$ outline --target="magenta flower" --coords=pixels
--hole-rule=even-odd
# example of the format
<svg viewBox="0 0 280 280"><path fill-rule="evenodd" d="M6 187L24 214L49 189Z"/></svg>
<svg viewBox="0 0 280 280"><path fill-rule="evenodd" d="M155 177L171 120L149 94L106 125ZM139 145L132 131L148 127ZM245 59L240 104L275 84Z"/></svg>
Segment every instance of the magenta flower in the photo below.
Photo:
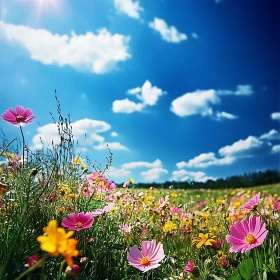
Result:
<svg viewBox="0 0 280 280"><path fill-rule="evenodd" d="M236 222L230 227L230 231L231 235L226 235L227 242L233 245L230 249L230 252L238 252L245 253L245 252L261 245L264 241L267 235L268 231L265 226L265 223L258 217L251 215L248 222L246 219Z"/></svg>
<svg viewBox="0 0 280 280"><path fill-rule="evenodd" d="M274 205L273 207L275 209L273 210L280 211L280 200L277 200L277 201Z"/></svg>
<svg viewBox="0 0 280 280"><path fill-rule="evenodd" d="M24 108L20 106L16 106L16 110L14 112L14 110L10 108L4 112L4 113L2 116L3 119L11 124L18 126L22 126L31 122L35 117L32 113L30 109L24 109Z"/></svg>
<svg viewBox="0 0 280 280"><path fill-rule="evenodd" d="M183 272L186 273L193 273L197 268L193 262L191 261L189 261L186 265Z"/></svg>
<svg viewBox="0 0 280 280"><path fill-rule="evenodd" d="M160 266L159 262L163 260L165 256L163 248L163 245L159 242L156 246L156 240L151 240L153 241L143 241L141 245L141 251L135 246L134 246L130 248L128 253L127 254L128 261L130 265L144 272L151 270Z"/></svg>
<svg viewBox="0 0 280 280"><path fill-rule="evenodd" d="M64 218L62 222L62 226L70 230L81 231L79 230L87 229L91 227L94 221L93 217L91 213L86 213L82 212L78 214L73 213L68 215L69 219L65 218Z"/></svg>
<svg viewBox="0 0 280 280"><path fill-rule="evenodd" d="M242 206L242 210L246 211L250 211L256 209L257 205L258 206L260 198L260 192L252 198Z"/></svg>

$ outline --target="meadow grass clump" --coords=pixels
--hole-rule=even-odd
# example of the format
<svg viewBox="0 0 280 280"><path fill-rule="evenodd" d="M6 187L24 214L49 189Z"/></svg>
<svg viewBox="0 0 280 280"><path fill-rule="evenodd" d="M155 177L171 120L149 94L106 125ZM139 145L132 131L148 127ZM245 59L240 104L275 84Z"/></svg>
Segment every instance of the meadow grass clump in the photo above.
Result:
<svg viewBox="0 0 280 280"><path fill-rule="evenodd" d="M106 172L110 167L112 155L108 156L108 164L104 169L91 167L76 151L76 145L72 132L70 117L63 117L58 101L58 120L53 118L57 128L60 141L47 146L38 151L31 150L25 145L23 125L30 123L35 117L30 110L17 106L16 110L8 109L3 116L4 120L20 128L21 134L21 149L13 145L19 141L4 139L0 151L1 163L0 176L0 279L136 279L213 279L219 280L280 279L280 224L279 220L280 208L280 186L224 190L165 190L152 188L144 190L136 189L132 177L120 189L107 178Z"/></svg>

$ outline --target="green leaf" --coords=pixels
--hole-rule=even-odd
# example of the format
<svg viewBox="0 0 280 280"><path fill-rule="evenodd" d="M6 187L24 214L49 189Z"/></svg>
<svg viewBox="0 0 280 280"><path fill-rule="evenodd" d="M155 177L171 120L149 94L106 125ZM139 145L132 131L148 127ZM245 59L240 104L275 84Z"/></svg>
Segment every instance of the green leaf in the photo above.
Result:
<svg viewBox="0 0 280 280"><path fill-rule="evenodd" d="M241 275L242 279L249 280L251 279L254 274L254 264L252 259L253 258L249 259L242 261L243 262L239 264L237 269L238 269L239 274Z"/></svg>
<svg viewBox="0 0 280 280"><path fill-rule="evenodd" d="M241 276L239 274L237 268L232 274L230 278L230 280L242 280Z"/></svg>

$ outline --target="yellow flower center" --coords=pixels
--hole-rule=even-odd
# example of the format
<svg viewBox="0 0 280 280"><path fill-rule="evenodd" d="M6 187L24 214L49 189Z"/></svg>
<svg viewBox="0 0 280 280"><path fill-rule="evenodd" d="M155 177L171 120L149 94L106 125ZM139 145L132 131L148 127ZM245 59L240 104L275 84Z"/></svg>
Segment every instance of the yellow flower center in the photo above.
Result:
<svg viewBox="0 0 280 280"><path fill-rule="evenodd" d="M76 225L77 228L82 228L82 223L80 222L79 221Z"/></svg>
<svg viewBox="0 0 280 280"><path fill-rule="evenodd" d="M16 120L19 122L23 121L26 119L22 116L18 115L17 117L16 115Z"/></svg>
<svg viewBox="0 0 280 280"><path fill-rule="evenodd" d="M245 239L247 243L251 245L251 244L255 244L257 241L257 240L252 234L248 234Z"/></svg>
<svg viewBox="0 0 280 280"><path fill-rule="evenodd" d="M150 264L149 258L147 257L143 257L143 259L142 257L140 261L141 265L146 266Z"/></svg>

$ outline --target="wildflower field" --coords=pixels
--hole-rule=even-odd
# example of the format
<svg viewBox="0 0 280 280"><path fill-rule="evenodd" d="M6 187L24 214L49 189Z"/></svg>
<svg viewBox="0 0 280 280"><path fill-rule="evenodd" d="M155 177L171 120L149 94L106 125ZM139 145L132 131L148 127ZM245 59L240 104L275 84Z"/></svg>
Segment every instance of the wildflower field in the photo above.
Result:
<svg viewBox="0 0 280 280"><path fill-rule="evenodd" d="M169 189L137 189L131 177L119 188L106 176L113 156L109 154L107 166L102 169L96 167L77 154L70 121L60 115L57 125L60 144L51 146L39 151L31 151L25 146L23 126L31 122L35 117L30 110L17 106L16 110L9 109L2 116L3 120L19 127L23 138L18 140L4 140L0 150L1 162L0 175L0 243L0 279L170 279L210 279L219 280L280 279L280 184L244 189L206 190L201 189L187 190L176 190L171 185Z"/></svg>

